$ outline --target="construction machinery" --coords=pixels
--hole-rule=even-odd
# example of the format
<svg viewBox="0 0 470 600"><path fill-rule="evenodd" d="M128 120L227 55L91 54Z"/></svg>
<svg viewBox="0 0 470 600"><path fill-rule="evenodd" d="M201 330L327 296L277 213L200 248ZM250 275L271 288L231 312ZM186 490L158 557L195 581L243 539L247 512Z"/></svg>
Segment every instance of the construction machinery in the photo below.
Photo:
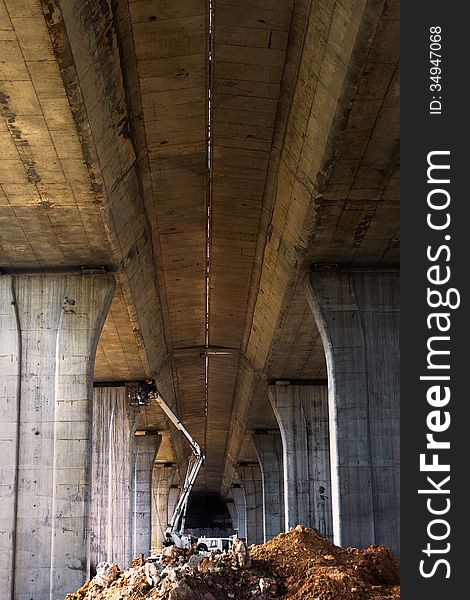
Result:
<svg viewBox="0 0 470 600"><path fill-rule="evenodd" d="M198 553L207 556L216 551L227 552L231 550L233 546L234 542L237 538L237 535L234 535L230 537L208 537L204 536L198 538L197 543L196 549Z"/></svg>
<svg viewBox="0 0 470 600"><path fill-rule="evenodd" d="M191 547L191 536L184 534L185 521L188 502L191 491L201 468L204 463L205 457L199 445L192 437L172 410L162 397L158 389L148 393L149 400L155 400L172 423L184 436L188 442L192 450L192 455L189 460L184 484L173 513L165 533L165 545L174 545L181 548L187 548Z"/></svg>

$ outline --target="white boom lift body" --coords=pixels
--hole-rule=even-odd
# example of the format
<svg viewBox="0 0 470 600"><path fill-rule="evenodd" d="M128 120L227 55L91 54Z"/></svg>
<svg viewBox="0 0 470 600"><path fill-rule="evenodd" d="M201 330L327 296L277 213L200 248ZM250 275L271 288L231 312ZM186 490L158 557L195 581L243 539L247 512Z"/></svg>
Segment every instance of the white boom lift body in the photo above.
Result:
<svg viewBox="0 0 470 600"><path fill-rule="evenodd" d="M185 437L190 445L193 453L189 461L184 484L165 534L166 538L178 547L190 547L191 541L189 536L184 535L184 530L187 507L190 494L201 467L204 463L205 457L198 443L194 440L178 418L157 390L156 392L149 392L148 397L155 400L173 424Z"/></svg>

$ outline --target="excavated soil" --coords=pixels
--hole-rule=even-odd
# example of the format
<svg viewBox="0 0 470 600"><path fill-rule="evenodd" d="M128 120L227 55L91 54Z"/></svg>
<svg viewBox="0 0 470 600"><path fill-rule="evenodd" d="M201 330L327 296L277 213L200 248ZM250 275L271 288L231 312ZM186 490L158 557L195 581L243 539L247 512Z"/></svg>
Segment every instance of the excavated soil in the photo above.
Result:
<svg viewBox="0 0 470 600"><path fill-rule="evenodd" d="M299 526L287 533L279 535L265 544L249 547L251 568L239 568L235 554L216 554L204 559L173 549L163 558L160 565L152 566L136 563L133 568L120 571L110 567L114 581L103 587L103 578L97 583L96 578L72 594L68 595L66 600L122 600L126 599L203 600L246 600L276 598L280 600L396 600L400 597L399 568L390 551L385 546L371 546L364 550L352 548L339 548L326 540L315 530Z"/></svg>

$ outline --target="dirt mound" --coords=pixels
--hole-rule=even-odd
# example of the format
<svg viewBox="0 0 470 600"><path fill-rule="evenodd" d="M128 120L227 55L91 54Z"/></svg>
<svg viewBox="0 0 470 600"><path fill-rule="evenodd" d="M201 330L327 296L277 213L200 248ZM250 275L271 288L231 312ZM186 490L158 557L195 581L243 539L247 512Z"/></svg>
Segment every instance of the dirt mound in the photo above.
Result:
<svg viewBox="0 0 470 600"><path fill-rule="evenodd" d="M336 546L324 538L315 530L299 526L287 533L279 535L265 544L252 547L250 553L254 567L263 569L282 581L282 598L293 600L308 598L323 600L334 598L340 600L372 598L376 599L399 598L399 567L388 548L381 546L371 546L364 550L352 548L343 549Z"/></svg>
<svg viewBox="0 0 470 600"><path fill-rule="evenodd" d="M388 549L383 546L372 546L364 550L352 548L339 548L326 540L315 530L299 526L285 534L281 534L263 545L251 546L249 552L252 566L245 568L240 566L236 553L215 553L205 559L179 550L169 550L158 564L137 562L133 568L119 571L116 566L105 563L102 572L115 574L116 578L106 586L102 577L88 582L76 592L67 596L67 600L98 600L151 599L174 600L250 600L275 598L286 600L397 600L400 596L398 565Z"/></svg>

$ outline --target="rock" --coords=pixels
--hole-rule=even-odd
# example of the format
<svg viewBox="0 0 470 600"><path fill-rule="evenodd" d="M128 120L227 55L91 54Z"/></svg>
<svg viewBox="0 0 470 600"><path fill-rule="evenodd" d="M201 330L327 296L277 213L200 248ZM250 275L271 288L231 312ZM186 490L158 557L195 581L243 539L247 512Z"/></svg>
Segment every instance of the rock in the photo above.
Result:
<svg viewBox="0 0 470 600"><path fill-rule="evenodd" d="M278 593L283 590L283 600L319 600L329 598L344 600L375 598L379 600L400 600L399 567L388 549L382 546L372 546L367 549L339 548L311 528L296 528L290 533L282 534L263 544L253 546L247 551L245 544L239 543L235 552L215 555L205 558L195 555L191 559L189 552L179 549L168 548L166 557L161 557L161 563L151 561L123 572L117 571L117 565L106 563L100 566L100 575L109 581L116 575L115 579L106 586L90 582L75 592L67 596L67 600L121 600L125 598L144 600L273 600L279 599ZM247 568L245 563L252 558L255 568ZM180 556L187 561L180 567Z"/></svg>
<svg viewBox="0 0 470 600"><path fill-rule="evenodd" d="M157 585L161 580L161 570L157 567L155 563L145 563L145 570L148 586L152 586Z"/></svg>
<svg viewBox="0 0 470 600"><path fill-rule="evenodd" d="M161 551L162 556L169 558L177 558L179 554L177 547L173 545L163 548L162 553Z"/></svg>
<svg viewBox="0 0 470 600"><path fill-rule="evenodd" d="M117 564L105 562L98 563L96 576L92 579L92 583L96 584L100 586L105 587L109 585L115 580L120 570Z"/></svg>
<svg viewBox="0 0 470 600"><path fill-rule="evenodd" d="M272 578L264 577L266 578L260 578L259 583L259 587L263 596L267 598L274 597L277 593L277 585L276 581Z"/></svg>
<svg viewBox="0 0 470 600"><path fill-rule="evenodd" d="M197 566L205 557L197 554L195 554L191 556L188 562L188 566L191 567Z"/></svg>
<svg viewBox="0 0 470 600"><path fill-rule="evenodd" d="M183 582L179 582L169 593L168 600L196 600L196 597L193 591Z"/></svg>

